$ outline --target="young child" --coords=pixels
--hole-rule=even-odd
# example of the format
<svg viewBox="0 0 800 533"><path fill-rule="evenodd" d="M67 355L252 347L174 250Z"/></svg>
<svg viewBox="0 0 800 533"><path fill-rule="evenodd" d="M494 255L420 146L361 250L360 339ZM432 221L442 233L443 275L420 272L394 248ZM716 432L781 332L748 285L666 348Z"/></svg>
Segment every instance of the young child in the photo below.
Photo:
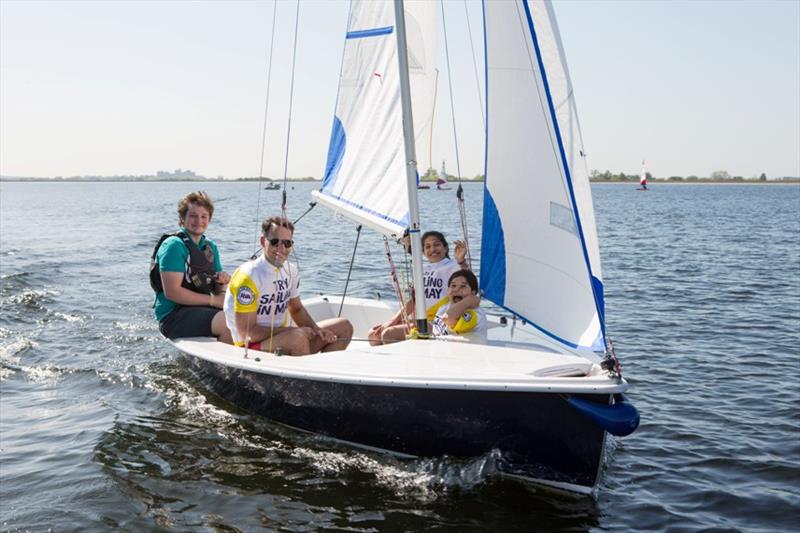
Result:
<svg viewBox="0 0 800 533"><path fill-rule="evenodd" d="M476 333L481 334L485 333L487 326L484 312L479 308L478 283L476 276L470 270L460 270L451 275L448 284L447 297L436 306L435 315L433 322L433 335L438 336L457 334Z"/></svg>
<svg viewBox="0 0 800 533"><path fill-rule="evenodd" d="M435 309L440 301L446 298L447 284L451 275L460 269L466 269L466 245L460 240L455 241L455 260L450 258L448 244L443 234L437 231L427 231L422 236L423 253L428 262L423 271L423 282L428 321L432 321L435 316ZM405 316L413 311L413 298L407 302L406 309L399 312L387 322L373 326L368 333L368 337L373 345L404 340L408 329L404 322Z"/></svg>

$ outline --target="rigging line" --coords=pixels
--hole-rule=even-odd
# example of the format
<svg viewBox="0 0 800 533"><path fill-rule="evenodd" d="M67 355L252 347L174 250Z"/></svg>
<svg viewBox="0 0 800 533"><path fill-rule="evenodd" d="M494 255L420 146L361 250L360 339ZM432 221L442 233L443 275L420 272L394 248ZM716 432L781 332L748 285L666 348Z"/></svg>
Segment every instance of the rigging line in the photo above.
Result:
<svg viewBox="0 0 800 533"><path fill-rule="evenodd" d="M387 237L384 235L383 239L385 246L387 258L390 266L390 271L392 282L398 297L401 306L402 322L405 326L406 334L409 331L408 324L406 317L406 306L400 286L394 262L392 258L390 247Z"/></svg>
<svg viewBox="0 0 800 533"><path fill-rule="evenodd" d="M546 102L547 96L542 94L542 89L537 77L538 72L531 48L531 43L525 38L527 25L525 21L525 16L520 5L516 5L521 34L526 43L525 49L527 53L529 61L530 72L533 78L533 83L536 88L541 110L545 117L550 115L546 106ZM566 176L561 165L558 165L561 178L562 191L568 199L570 196ZM560 160L559 151L550 128L548 126L548 136L553 154L557 160ZM573 221L577 224L574 213L572 215Z"/></svg>
<svg viewBox="0 0 800 533"><path fill-rule="evenodd" d="M549 114L553 128L552 135L558 144L558 157L562 164L564 175L568 189L568 198L571 203L573 218L580 239L581 249L584 258L587 271L603 338L606 336L606 329L602 298L595 280L599 281L594 275L586 237L580 217L580 213L578 205L578 199L571 176L571 171L566 158L566 150L564 140L560 130L558 118L553 103L553 93L550 87L537 32L529 5L525 2L524 6L527 24L530 34L531 43L534 47L543 89L546 95ZM553 27L556 34L558 29Z"/></svg>
<svg viewBox="0 0 800 533"><path fill-rule="evenodd" d="M484 100L481 91L476 57L471 29L469 13L467 6L467 0L464 0L464 6L470 45L472 56L477 91L479 98L479 107L481 112L482 124L485 132L486 124L484 106Z"/></svg>
<svg viewBox="0 0 800 533"><path fill-rule="evenodd" d="M295 70L297 51L297 43L299 20L300 0L296 1L296 16L294 34L294 40L292 58L291 79L290 86L286 144L284 163L283 190L281 210L284 217L286 216L286 198L287 178L291 128L293 104L295 75Z"/></svg>
<svg viewBox="0 0 800 533"><path fill-rule="evenodd" d="M273 12L271 33L268 62L267 84L265 102L265 107L262 131L262 135L261 152L259 170L259 178L257 181L258 192L256 206L256 213L255 228L253 240L253 253L256 253L256 243L258 239L259 231L260 202L261 200L263 180L263 172L266 142L267 122L270 97L272 63L274 47L275 25L277 5L277 0L273 1Z"/></svg>
<svg viewBox="0 0 800 533"><path fill-rule="evenodd" d="M352 270L355 258L357 248L362 228L362 225L358 225L356 229L357 233L352 256L342 297L342 299L337 317L341 317L341 315L347 291L351 277Z"/></svg>
<svg viewBox="0 0 800 533"><path fill-rule="evenodd" d="M273 302L275 306L275 309L271 310L271 317L269 339L268 352L273 352L273 345L274 327L275 319L277 312L277 287L273 292ZM274 269L276 277L280 278L280 268L276 267Z"/></svg>
<svg viewBox="0 0 800 533"><path fill-rule="evenodd" d="M296 219L293 221L293 225L297 226L297 223L313 209L317 204L317 202L310 202L309 204L309 208Z"/></svg>
<svg viewBox="0 0 800 533"><path fill-rule="evenodd" d="M432 162L433 131L436 105L438 93L438 84L439 70L435 69L436 77L435 75L434 88L433 103L431 115L430 126L429 154L429 170L433 169Z"/></svg>
<svg viewBox="0 0 800 533"><path fill-rule="evenodd" d="M566 97L566 102L569 108L569 116L574 119L578 137L579 155L583 162L584 170L587 177L589 176L588 159L586 155L580 122L580 118L577 112L576 98L566 62L566 56L560 34L557 30L554 36L561 60L562 68L563 68L568 89ZM554 13L548 11L550 25L557 28L557 24L555 20Z"/></svg>
<svg viewBox="0 0 800 533"><path fill-rule="evenodd" d="M399 242L401 245L403 252L403 279L402 290L409 290L409 292L413 292L411 287L412 270L410 248L410 237L407 229Z"/></svg>
<svg viewBox="0 0 800 533"><path fill-rule="evenodd" d="M460 220L465 241L467 263L470 271L474 271L471 258L471 251L470 247L466 214L465 202L463 196L463 189L460 181L456 193Z"/></svg>
<svg viewBox="0 0 800 533"><path fill-rule="evenodd" d="M284 290L286 295L287 308L285 309L282 324L278 327L283 327L287 326L289 313L288 306L289 297L291 294L291 287L294 281L292 276L292 272L287 258L280 267L273 266L274 272L279 279L281 279L285 268L288 283ZM278 296L282 293L277 286L272 292L274 309L271 310L271 318L269 338L268 352L273 352L273 338L275 334L275 320L278 310ZM299 274L299 261L297 261L296 254L292 251L291 255L294 257L298 266L298 276Z"/></svg>
<svg viewBox="0 0 800 533"><path fill-rule="evenodd" d="M461 172L458 146L459 147L456 122L452 84L452 75L450 63L449 50L444 6L444 2L441 2L442 19L443 27L443 32L445 44L445 50L448 78L449 93L450 97L451 114L453 130L453 135L455 147L456 163L459 183L461 180Z"/></svg>
<svg viewBox="0 0 800 533"><path fill-rule="evenodd" d="M454 95L452 85L452 73L450 61L444 2L441 2L443 33L445 44L445 50L448 78L449 91L454 142L456 159L458 186L456 195L459 208L463 234L465 239L466 254L470 270L472 269L472 265L466 221L465 207L464 206L459 151L459 145L457 132L455 108L454 107Z"/></svg>

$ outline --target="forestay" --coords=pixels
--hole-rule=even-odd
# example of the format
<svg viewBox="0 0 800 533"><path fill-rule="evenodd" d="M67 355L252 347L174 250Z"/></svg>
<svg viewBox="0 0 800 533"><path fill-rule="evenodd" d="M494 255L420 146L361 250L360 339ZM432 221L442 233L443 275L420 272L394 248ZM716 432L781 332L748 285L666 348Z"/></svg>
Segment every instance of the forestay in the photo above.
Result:
<svg viewBox="0 0 800 533"><path fill-rule="evenodd" d="M313 194L319 202L348 217L385 234L399 236L409 225L409 212L397 52L393 3L353 0L351 7L340 78L339 92L322 189ZM432 120L432 103L435 79L436 21L436 2L406 1L405 10L415 136L418 146L428 138Z"/></svg>
<svg viewBox="0 0 800 533"><path fill-rule="evenodd" d="M589 183L584 164L580 132L569 75L551 3L521 0L504 2L484 2L487 100L486 172L481 262L481 286L487 298L508 309L568 346L600 350L604 349L603 304L599 252Z"/></svg>

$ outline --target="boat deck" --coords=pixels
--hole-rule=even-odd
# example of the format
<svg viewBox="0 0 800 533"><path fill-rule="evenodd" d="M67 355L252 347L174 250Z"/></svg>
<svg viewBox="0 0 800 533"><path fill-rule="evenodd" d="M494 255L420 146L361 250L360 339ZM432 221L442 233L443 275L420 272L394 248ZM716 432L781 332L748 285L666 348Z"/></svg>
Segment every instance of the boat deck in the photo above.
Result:
<svg viewBox="0 0 800 533"><path fill-rule="evenodd" d="M181 351L208 361L260 373L312 380L403 387L611 394L625 390L628 384L612 379L600 369L597 358L592 354L572 353L543 337L531 328L513 324L501 325L498 317L490 317L491 326L487 336L471 338L455 336L425 340L410 340L372 347L365 339L368 326L390 317L394 310L389 304L369 300L347 299L342 315L353 321L357 335L346 350L298 357L282 356L250 349L246 357L244 348L228 345L209 338L178 339L172 342ZM339 301L325 297L311 298L304 304L316 320L336 315Z"/></svg>

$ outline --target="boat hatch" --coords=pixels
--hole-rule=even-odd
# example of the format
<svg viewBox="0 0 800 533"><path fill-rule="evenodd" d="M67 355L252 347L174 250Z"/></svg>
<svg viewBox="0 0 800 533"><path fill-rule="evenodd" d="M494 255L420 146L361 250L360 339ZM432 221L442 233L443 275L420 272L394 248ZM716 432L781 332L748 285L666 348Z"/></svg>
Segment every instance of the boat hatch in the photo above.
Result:
<svg viewBox="0 0 800 533"><path fill-rule="evenodd" d="M538 377L582 377L588 375L591 369L592 364L588 362L586 363L575 363L550 366L538 369L529 374Z"/></svg>

